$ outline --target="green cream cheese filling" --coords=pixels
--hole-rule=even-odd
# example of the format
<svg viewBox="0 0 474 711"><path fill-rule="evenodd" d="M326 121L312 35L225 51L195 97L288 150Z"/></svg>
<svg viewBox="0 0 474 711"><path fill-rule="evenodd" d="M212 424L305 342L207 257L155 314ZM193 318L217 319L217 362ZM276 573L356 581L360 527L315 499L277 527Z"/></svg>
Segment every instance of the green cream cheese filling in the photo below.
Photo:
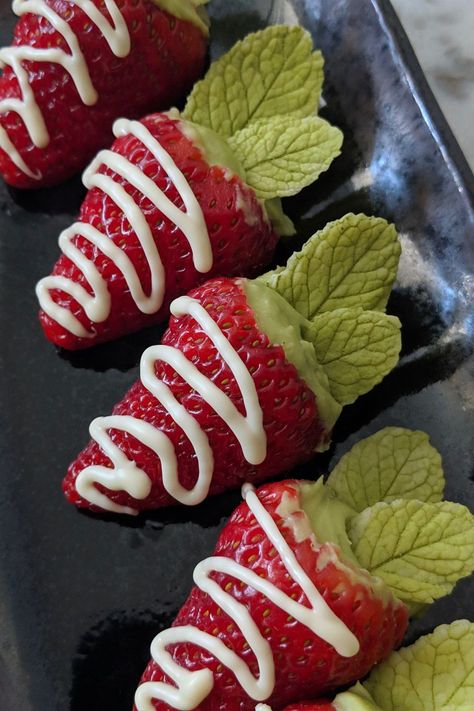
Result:
<svg viewBox="0 0 474 711"><path fill-rule="evenodd" d="M308 323L284 298L261 282L253 280L242 280L243 287L249 304L253 309L258 324L262 331L266 333L272 343L280 344L283 348L286 357L295 367L298 373L315 395L320 418L326 429L330 431L335 423L342 409L341 405L330 394L329 383L326 375L317 360L313 345L302 337L302 327Z"/></svg>
<svg viewBox="0 0 474 711"><path fill-rule="evenodd" d="M239 160L238 160L225 139L211 129L180 118L179 112L173 108L168 114L173 118L180 120L180 128L182 132L199 150L209 165L218 165L237 175L245 182L245 172Z"/></svg>
<svg viewBox="0 0 474 711"><path fill-rule="evenodd" d="M352 541L347 532L352 518L357 515L357 511L345 502L339 499L334 491L329 487L325 485L322 476L314 482L306 482L299 487L300 505L306 515L316 539L320 543L333 543L340 549L341 555L334 555L334 563L345 568L346 572L355 576L355 581L362 575L368 575L364 583L370 582L371 589L380 596L388 596L390 588L382 578L370 574L362 565L353 551ZM345 707L341 706L341 709L370 709L378 707L369 706Z"/></svg>
<svg viewBox="0 0 474 711"><path fill-rule="evenodd" d="M209 165L218 165L238 176L246 183L246 177L245 170L225 139L211 129L180 118L179 112L173 108L168 114L173 118L180 119L180 127L183 133L200 151ZM275 198L271 200L260 201L267 217L271 222L273 227L279 236L290 236L295 234L295 229L293 223L284 213L282 208L281 199Z"/></svg>
<svg viewBox="0 0 474 711"><path fill-rule="evenodd" d="M345 558L359 567L359 563L353 553L351 543L346 530L346 522L358 513L347 504L338 499L332 490L325 486L322 477L315 482L304 484L300 487L300 497L301 505L307 516L318 541L323 542L330 542L339 546Z"/></svg>
<svg viewBox="0 0 474 711"><path fill-rule="evenodd" d="M267 214L275 230L280 237L286 237L293 236L296 232L293 222L291 220L283 211L281 199L277 197L277 198L268 199L264 202Z"/></svg>
<svg viewBox="0 0 474 711"><path fill-rule="evenodd" d="M206 11L202 7L208 0L152 0L153 3L166 12L181 20L187 21L199 28L207 37L209 34L209 22Z"/></svg>

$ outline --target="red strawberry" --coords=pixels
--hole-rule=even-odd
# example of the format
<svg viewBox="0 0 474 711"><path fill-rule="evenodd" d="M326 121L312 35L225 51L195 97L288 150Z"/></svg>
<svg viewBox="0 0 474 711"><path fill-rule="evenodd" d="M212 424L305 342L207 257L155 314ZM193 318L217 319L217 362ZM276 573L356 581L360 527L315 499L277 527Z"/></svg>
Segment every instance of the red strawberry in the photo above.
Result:
<svg viewBox="0 0 474 711"><path fill-rule="evenodd" d="M270 260L278 238L254 192L236 175L218 165L210 165L203 153L187 135L192 128L185 122L159 113L141 120L138 131L131 124L127 124L126 135L118 137L105 159L110 164L115 154L123 156L144 176L148 176L172 204L173 209L184 210L183 199L161 163L139 138L129 132L145 131L146 140L156 139L185 177L197 203L197 213L201 212L201 223L190 223L188 234L177 228L173 214L168 216L143 194L143 187L129 174L124 177L102 163L99 174L113 177L113 186L124 186L132 206L137 204L146 220L145 229L139 222L134 225L142 236L149 230L153 254L146 255L137 235L117 203L117 197L108 194L98 187L93 187L85 198L80 215L81 224L91 225L103 235L104 249L112 243L117 246L121 259L126 255L130 260L144 294L149 295L152 287L150 263L156 276L155 283L165 291L146 312L140 309L125 279L123 266L117 266L117 258L108 258L87 237L78 235L75 230L85 231L77 222L70 232L73 244L88 261L88 270L95 267L102 278L109 305L99 320L89 318L74 296L77 287L84 287L85 301L91 301L90 275L86 278L82 264L76 265L67 254L60 257L53 270L52 276L39 282L40 301L45 310L41 312L40 319L47 338L57 345L70 349L83 348L164 320L167 316L170 301L212 275L256 274ZM75 333L80 334L81 324L85 335L77 335L57 322L63 314L77 318ZM197 260L207 244L209 248L210 260L200 268ZM203 240L192 253L192 240L197 240L201 232ZM63 310L58 316L52 301ZM160 277L160 258L165 276Z"/></svg>
<svg viewBox="0 0 474 711"><path fill-rule="evenodd" d="M15 0L14 11L21 16L15 29L12 47L1 50L0 58L5 67L0 83L0 170L7 182L19 188L31 188L59 183L83 168L99 149L110 143L113 120L124 113L131 118L140 116L149 111L168 106L184 96L203 70L207 43L206 28L169 14L152 0L93 0L80 4L74 0ZM118 29L110 44L102 30L113 35L114 24Z"/></svg>
<svg viewBox="0 0 474 711"><path fill-rule="evenodd" d="M235 511L219 537L213 556L196 567L194 578L196 583L170 630L161 632L152 644L152 659L145 671L135 698L135 710L185 708L205 711L254 711L257 701L263 701L276 711L297 700L319 696L362 677L401 642L407 625L407 607L395 598L386 586L346 559L338 546L314 534L319 515L313 511L310 519L305 510L302 488L309 483L291 480L264 486L256 492L246 492L246 500ZM317 709L332 708L328 705L308 706Z"/></svg>
<svg viewBox="0 0 474 711"><path fill-rule="evenodd" d="M244 405L241 391L229 364L216 348L207 332L189 315L172 318L162 340L164 347L173 346L172 357L178 356L198 366L200 373L218 388L230 401L241 415L253 416L262 410L263 432L255 421L243 434L243 444L253 435L266 451L259 451L251 463L244 454L243 448L229 426L232 414L225 421L205 399L178 372L176 363L169 364L153 357L154 349L149 349L157 378L169 388L177 400L192 417L194 423L207 438L212 453L211 480L197 500L205 498L207 492L216 493L239 486L245 481L259 482L291 468L297 463L310 458L316 446L328 438L325 424L319 413L315 395L288 360L281 345L272 344L257 323L255 314L247 300L241 280L222 278L209 281L189 294L220 329L224 341L235 349L256 393L256 399ZM176 453L178 479L181 486L190 489L195 486L199 468L194 446L165 406L138 380L113 411L113 416L137 418L131 424L143 421L149 423L149 432L136 436L109 426L110 440L127 458L126 469L132 465L131 487L135 477L144 483L144 489L134 496L125 493L126 482L118 476L115 481L110 480L106 497L99 506L111 510L136 509L152 509L173 503L175 499L163 484L163 462L169 462L169 455L158 456L150 447L148 435L160 437L164 434ZM108 445L102 441L102 448L92 440L71 466L62 486L67 498L80 507L99 508L94 503L96 491L106 491L103 485L92 486L88 494L91 501L77 493L77 477L88 467L103 466L102 474L114 476L120 473L111 468ZM125 428L130 420L106 421ZM201 468L206 471L205 461Z"/></svg>

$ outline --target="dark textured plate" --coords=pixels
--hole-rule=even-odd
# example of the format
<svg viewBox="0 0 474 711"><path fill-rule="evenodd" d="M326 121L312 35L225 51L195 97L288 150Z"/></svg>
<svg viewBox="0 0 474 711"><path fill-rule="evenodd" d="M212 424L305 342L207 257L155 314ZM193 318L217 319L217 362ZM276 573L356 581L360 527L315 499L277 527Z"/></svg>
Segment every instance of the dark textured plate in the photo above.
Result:
<svg viewBox="0 0 474 711"><path fill-rule="evenodd" d="M0 708L4 711L130 711L134 689L147 659L150 640L160 627L168 624L187 594L194 565L211 552L219 528L239 498L238 493L215 499L196 509L166 511L139 520L123 521L82 515L63 501L59 484L69 462L86 441L88 424L94 416L105 413L136 377L140 351L159 337L158 329L91 352L65 357L44 341L37 322L34 284L49 271L58 253L56 238L78 210L83 190L78 179L60 189L23 194L0 187L0 314L2 373L1 387L0 574ZM327 221L350 210L364 210L396 221L404 247L398 284L389 306L403 320L404 348L400 367L374 391L344 412L334 434L335 448L303 471L313 477L360 438L388 424L425 429L444 456L449 498L473 505L472 463L474 422L473 347L474 235L473 178L435 103L391 7L382 0L274 0L213 0L209 8L213 19L213 57L242 35L269 23L298 20L309 29L326 56L325 114L345 131L344 153L320 181L286 206L297 223L301 242ZM411 628L410 636L473 612L474 585L464 582L448 600L439 602ZM7 41L14 21L5 0L0 11L1 40Z"/></svg>

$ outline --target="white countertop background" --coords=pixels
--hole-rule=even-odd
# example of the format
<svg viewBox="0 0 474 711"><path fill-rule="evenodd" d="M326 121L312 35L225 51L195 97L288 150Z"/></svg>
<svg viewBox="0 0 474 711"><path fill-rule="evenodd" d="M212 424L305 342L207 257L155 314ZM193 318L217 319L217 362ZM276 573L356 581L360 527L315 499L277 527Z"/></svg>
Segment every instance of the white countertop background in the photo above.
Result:
<svg viewBox="0 0 474 711"><path fill-rule="evenodd" d="M474 170L474 0L391 0L394 7L397 12L431 87L472 169Z"/></svg>

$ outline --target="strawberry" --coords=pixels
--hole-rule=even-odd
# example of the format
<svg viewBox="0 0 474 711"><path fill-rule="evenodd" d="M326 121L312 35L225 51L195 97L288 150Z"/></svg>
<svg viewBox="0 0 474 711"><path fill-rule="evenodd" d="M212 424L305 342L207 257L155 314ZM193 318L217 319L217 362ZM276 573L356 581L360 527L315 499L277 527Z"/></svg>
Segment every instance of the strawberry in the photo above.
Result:
<svg viewBox="0 0 474 711"><path fill-rule="evenodd" d="M57 184L83 168L99 149L110 143L112 122L125 111L130 118L138 117L149 111L167 107L185 95L204 68L207 40L207 27L195 10L191 0L176 0L177 15L191 19L182 19L161 8L159 0L35 0L14 0L13 9L20 17L15 28L12 46L0 51L4 71L0 81L0 171L8 183L19 188L32 188Z"/></svg>
<svg viewBox="0 0 474 711"><path fill-rule="evenodd" d="M173 220L142 194L140 189L102 163L99 174L113 177L114 183L123 186L132 199L143 211L166 276L166 292L151 314L141 311L133 296L122 271L112 259L107 259L86 236L76 235L71 242L91 264L97 268L105 282L110 296L110 309L106 319L96 322L89 318L72 293L75 289L50 289L49 296L57 306L76 318L85 332L84 336L74 334L45 311L41 312L40 319L47 338L58 346L75 349L110 340L129 332L166 319L170 301L210 276L220 274L256 274L265 266L272 254L278 238L254 192L236 175L217 165L210 165L201 151L187 135L188 125L183 121L156 113L140 122L154 139L158 140L187 180L202 212L212 252L212 265L206 273L199 271L190 244L190 236L176 229ZM130 260L145 294L149 294L152 288L150 263L146 258L137 235L127 223L111 195L94 186L88 193L81 209L80 222L92 226L121 249ZM113 152L132 161L179 209L183 209L183 199L157 158L145 148L137 135L128 134L118 137L112 147ZM89 294L88 281L80 267L65 254L60 257L53 270L52 277L41 282L48 288L61 285L63 280L70 280L76 288L81 285ZM191 229L197 231L199 226L191 225Z"/></svg>
<svg viewBox="0 0 474 711"><path fill-rule="evenodd" d="M244 481L259 482L292 468L328 445L332 428L343 406L368 390L396 365L400 347L399 320L379 312L365 311L358 307L326 311L310 320L300 313L306 310L301 298L294 308L291 297L304 289L303 263L309 283L331 288L331 280L322 278L327 266L326 249L333 239L342 240L357 270L365 249L364 263L368 263L372 249L376 247L377 260L373 262L374 277L368 267L361 288L356 286L350 265L346 263L346 281L340 282L346 298L352 303L354 288L361 304L368 298L381 303L377 280L384 279L383 291L387 299L395 275L399 252L396 232L380 219L349 215L311 238L300 253L291 257L286 268L256 279L214 278L171 303L172 317L160 345L148 348L141 358L140 377L109 417L95 419L91 426L92 441L71 465L63 486L67 498L77 506L126 513L168 505L176 501L193 506L209 495L240 486ZM347 352L351 360L351 379L345 376ZM293 278L298 280L298 290L287 286ZM310 289L306 290L311 305L316 305ZM377 264L384 259L383 273Z"/></svg>
<svg viewBox="0 0 474 711"><path fill-rule="evenodd" d="M152 644L152 658L144 673L135 698L135 711L187 708L202 711L254 711L256 701L263 701L276 711L299 699L316 697L360 678L399 645L406 630L408 613L405 605L394 597L388 587L351 562L339 546L321 536L317 511L308 512L306 495L319 484L289 480L263 486L256 492L244 489L245 501L235 510L219 537L213 556L197 566L194 574L195 586L177 616L171 628L159 634ZM330 709L330 704L305 708Z"/></svg>
<svg viewBox="0 0 474 711"><path fill-rule="evenodd" d="M188 379L178 372L175 364L156 358L154 370L157 379L168 387L181 406L191 413L195 422L206 434L214 462L212 480L206 488L211 494L238 487L246 480L262 481L290 468L310 457L316 444L327 439L328 433L318 413L315 395L286 358L282 346L271 343L267 334L259 328L255 315L248 302L240 279L217 278L190 292L189 296L203 306L206 314L212 319L244 364L256 390L262 414L263 430L255 424L257 438L262 442L266 439L267 455L262 462L260 455L249 462L239 441L211 404L194 389ZM219 388L242 416L249 415L231 365L216 347L209 335L189 313L172 319L162 339L162 346L180 354L190 363L199 365L200 373ZM189 490L195 486L200 466L191 440L183 435L168 407L150 393L141 378L113 409L113 418L133 416L137 421L145 422L168 438L176 454L180 485ZM168 459L165 454L162 459L145 444L141 435L134 436L118 428L111 430L111 442L139 469L146 473L146 480L151 486L142 499L125 492L126 482L115 493L109 490L99 505L103 508L121 511L152 509L172 504L176 498L185 502L172 485L163 485L163 462ZM110 467L109 454L94 439L72 464L62 486L66 496L75 505L97 509L93 490L89 500L79 493L77 486L78 475L92 467ZM127 426L123 418L117 424ZM99 484L98 489L105 492L104 486ZM114 471L106 468L106 474Z"/></svg>
<svg viewBox="0 0 474 711"><path fill-rule="evenodd" d="M314 113L320 86L320 53L313 53L311 39L302 29L277 26L248 37L211 67L206 78L195 87L181 116L175 108L167 114L155 114L137 122L119 120L113 125L116 139L110 151L101 151L83 177L88 190L78 221L62 233L59 242L63 252L49 276L39 282L37 289L41 309L40 320L48 340L67 349L85 348L165 320L170 301L213 275L254 275L271 261L279 234L292 234L292 224L282 213L279 197L296 192L314 180L339 152L342 134L316 115L304 116L305 110ZM271 118L245 117L248 106L252 105L257 79L245 73L242 81L239 112L230 136L225 116L239 105L236 97L226 108L226 95L218 102L215 95L224 80L239 71L241 56L253 55L263 81L272 70L272 51L278 64L281 54L286 64L296 62L295 71L303 68L308 78L300 93L308 107L295 107L302 115L273 116L276 105L273 97ZM210 86L218 116L204 111ZM266 100L260 96L260 111Z"/></svg>

